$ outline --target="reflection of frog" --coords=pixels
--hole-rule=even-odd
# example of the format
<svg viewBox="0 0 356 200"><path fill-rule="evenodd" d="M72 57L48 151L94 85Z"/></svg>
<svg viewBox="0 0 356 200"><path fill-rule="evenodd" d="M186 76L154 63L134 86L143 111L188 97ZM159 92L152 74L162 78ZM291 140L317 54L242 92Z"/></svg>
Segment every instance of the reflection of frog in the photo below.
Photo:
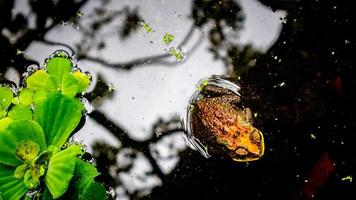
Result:
<svg viewBox="0 0 356 200"><path fill-rule="evenodd" d="M242 110L237 107L237 103L240 101L240 97L234 93L226 89L211 85L207 85L202 90L204 96L196 101L193 111L191 123L193 135L208 147L208 152L219 155L224 155L228 154L233 160L243 162L257 160L263 156L264 152L264 140L261 131L252 126L252 117L250 109L246 108Z"/></svg>

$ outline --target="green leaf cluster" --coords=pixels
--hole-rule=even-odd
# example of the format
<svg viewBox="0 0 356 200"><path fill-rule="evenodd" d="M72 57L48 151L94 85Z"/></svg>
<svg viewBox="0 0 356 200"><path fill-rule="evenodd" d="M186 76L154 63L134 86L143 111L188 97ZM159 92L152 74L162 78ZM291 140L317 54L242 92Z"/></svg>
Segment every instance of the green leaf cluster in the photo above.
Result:
<svg viewBox="0 0 356 200"><path fill-rule="evenodd" d="M84 92L90 84L90 76L77 70L78 71L73 71L73 64L69 58L63 57L57 56L59 57L54 57L48 60L46 64L46 69L42 69L38 70L29 76L26 80L26 84L28 89L33 92L33 100L36 102L43 100L47 95L49 93L53 92L57 92L61 93L66 96L73 97L80 93Z"/></svg>
<svg viewBox="0 0 356 200"><path fill-rule="evenodd" d="M183 60L184 56L182 51L181 50L174 47L170 49L169 53L176 58L176 60L180 62L181 61Z"/></svg>
<svg viewBox="0 0 356 200"><path fill-rule="evenodd" d="M28 99L27 94L28 91L22 90L20 91L18 96L14 96L13 92L11 88L6 86L0 86L0 131L5 129L13 120L23 120L25 119L30 120L33 118L33 114L31 108L29 107L32 103L32 99L30 100Z"/></svg>
<svg viewBox="0 0 356 200"><path fill-rule="evenodd" d="M77 126L82 118L84 107L76 95L86 90L90 82L90 77L80 71L72 72L72 64L70 59L65 57L52 57L47 63L47 70L39 69L26 79L27 88L20 88L16 95L8 86L0 86L0 200L8 200L31 199L26 195L29 191L38 190L37 199L90 199L94 195L95 199L107 199L106 191L103 185L93 180L99 174L93 165L80 159L84 151L81 145L68 143L68 138Z"/></svg>
<svg viewBox="0 0 356 200"><path fill-rule="evenodd" d="M170 33L166 32L164 36L163 37L163 42L167 45L169 45L174 39L174 35Z"/></svg>
<svg viewBox="0 0 356 200"><path fill-rule="evenodd" d="M150 33L155 31L149 26L150 25L145 22L140 22L140 24L146 32L146 33Z"/></svg>

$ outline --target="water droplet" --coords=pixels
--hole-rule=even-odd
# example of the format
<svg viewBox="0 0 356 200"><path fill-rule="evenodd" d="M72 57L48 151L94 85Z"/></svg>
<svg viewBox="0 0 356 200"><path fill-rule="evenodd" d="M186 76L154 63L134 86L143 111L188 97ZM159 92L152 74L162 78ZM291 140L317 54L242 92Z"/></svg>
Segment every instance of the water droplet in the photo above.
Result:
<svg viewBox="0 0 356 200"><path fill-rule="evenodd" d="M113 200L116 195L116 193L113 187L109 187L107 193Z"/></svg>
<svg viewBox="0 0 356 200"><path fill-rule="evenodd" d="M93 78L92 75L92 74L88 71L85 71L84 73L89 79L91 83ZM90 85L90 84L89 83L89 85Z"/></svg>
<svg viewBox="0 0 356 200"><path fill-rule="evenodd" d="M53 53L47 58L45 59L44 64L45 69L46 67L46 66L49 60L55 57L58 57L67 58L72 62L72 66L76 65L77 64L73 62L72 58L67 51L60 49L58 50L57 50Z"/></svg>
<svg viewBox="0 0 356 200"><path fill-rule="evenodd" d="M79 67L75 66L76 67L73 67L71 71L73 72L71 73L78 72L82 72L82 71Z"/></svg>
<svg viewBox="0 0 356 200"><path fill-rule="evenodd" d="M58 50L57 50L53 53L50 55L50 58L56 57L71 58L68 52L64 50L60 49Z"/></svg>
<svg viewBox="0 0 356 200"><path fill-rule="evenodd" d="M86 112L82 114L86 115L90 113L94 110L94 106L85 98L82 98L81 101L83 104L85 108L84 110Z"/></svg>
<svg viewBox="0 0 356 200"><path fill-rule="evenodd" d="M17 55L23 55L24 53L24 51L17 49L16 54Z"/></svg>
<svg viewBox="0 0 356 200"><path fill-rule="evenodd" d="M9 80L3 79L1 79L0 82L0 86L5 87L6 87L12 90L15 95L18 91L18 89L16 83L13 82Z"/></svg>
<svg viewBox="0 0 356 200"><path fill-rule="evenodd" d="M36 65L30 65L29 67L28 65L26 72L30 75L37 71L40 67Z"/></svg>
<svg viewBox="0 0 356 200"><path fill-rule="evenodd" d="M115 89L114 85L111 83L109 84L108 85L108 92L110 93L114 91Z"/></svg>
<svg viewBox="0 0 356 200"><path fill-rule="evenodd" d="M38 191L36 190L29 190L31 191L27 192L25 196L28 197L30 198L28 199L36 199L37 197Z"/></svg>
<svg viewBox="0 0 356 200"><path fill-rule="evenodd" d="M282 23L282 24L286 24L287 22L287 18L285 17L281 17L280 19Z"/></svg>
<svg viewBox="0 0 356 200"><path fill-rule="evenodd" d="M77 13L76 13L78 17L81 17L85 14L81 11L77 11Z"/></svg>

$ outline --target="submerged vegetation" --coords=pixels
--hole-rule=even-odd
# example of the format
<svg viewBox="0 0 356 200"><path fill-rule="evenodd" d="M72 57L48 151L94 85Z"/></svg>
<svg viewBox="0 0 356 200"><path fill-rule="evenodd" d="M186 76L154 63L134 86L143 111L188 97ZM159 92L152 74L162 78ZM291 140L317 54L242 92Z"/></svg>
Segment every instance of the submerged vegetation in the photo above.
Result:
<svg viewBox="0 0 356 200"><path fill-rule="evenodd" d="M7 85L0 86L0 106L1 110L0 129L0 181L0 199L8 200L27 199L41 199L45 200L56 199L108 199L104 186L94 180L99 174L93 164L84 160L85 146L69 140L69 138L83 117L85 109L81 101L82 95L89 86L91 78L89 74L81 72L79 68L74 68L73 63L68 55L62 51L57 51L47 60L45 66L34 71L29 71L24 81L24 87L12 88Z"/></svg>

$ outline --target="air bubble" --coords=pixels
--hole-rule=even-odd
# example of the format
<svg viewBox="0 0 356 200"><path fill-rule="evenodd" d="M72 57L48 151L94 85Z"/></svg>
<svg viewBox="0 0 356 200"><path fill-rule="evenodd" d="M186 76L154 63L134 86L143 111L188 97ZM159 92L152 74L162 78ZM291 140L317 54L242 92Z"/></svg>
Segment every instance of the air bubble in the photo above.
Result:
<svg viewBox="0 0 356 200"><path fill-rule="evenodd" d="M16 83L13 82L5 79L1 79L0 82L0 86L2 87L6 87L12 90L12 91L15 95L18 91Z"/></svg>
<svg viewBox="0 0 356 200"><path fill-rule="evenodd" d="M86 98L82 98L81 101L83 104L85 108L84 111L83 115L87 115L91 113L94 109L94 107Z"/></svg>
<svg viewBox="0 0 356 200"><path fill-rule="evenodd" d="M82 73L82 71L79 67L75 66L76 67L73 67L71 71L73 72L71 73L78 72Z"/></svg>
<svg viewBox="0 0 356 200"><path fill-rule="evenodd" d="M53 53L47 58L45 59L44 64L45 69L46 67L46 66L49 60L53 58L58 57L65 58L70 60L72 64L72 67L75 68L76 66L77 60L75 56L73 54L72 56L66 51L62 49L58 49L60 50L57 50Z"/></svg>
<svg viewBox="0 0 356 200"><path fill-rule="evenodd" d="M92 75L89 71L85 71L84 73L89 79L91 83L92 81L93 77L92 79Z"/></svg>
<svg viewBox="0 0 356 200"><path fill-rule="evenodd" d="M57 50L53 53L50 55L50 58L58 57L67 58L71 58L71 57L67 51L60 49L58 50Z"/></svg>
<svg viewBox="0 0 356 200"><path fill-rule="evenodd" d="M112 199L114 199L116 195L115 189L113 187L109 187L107 193Z"/></svg>

